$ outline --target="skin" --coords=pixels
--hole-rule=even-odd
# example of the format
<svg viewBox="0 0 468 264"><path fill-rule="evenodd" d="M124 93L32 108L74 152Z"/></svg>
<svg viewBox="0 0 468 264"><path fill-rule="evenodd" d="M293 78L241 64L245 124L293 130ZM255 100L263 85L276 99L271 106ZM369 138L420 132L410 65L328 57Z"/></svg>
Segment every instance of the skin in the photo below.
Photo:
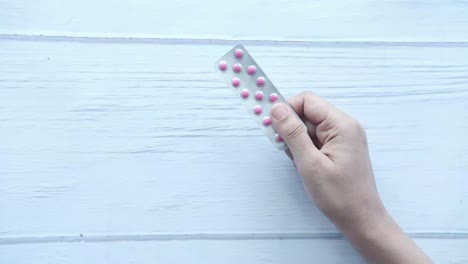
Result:
<svg viewBox="0 0 468 264"><path fill-rule="evenodd" d="M294 163L303 181L305 190L318 207L336 226L345 236L368 263L400 264L405 263L433 263L402 230L385 208L378 194L369 155L366 135L362 126L353 118L318 96L309 92L304 92L289 99L290 108L284 104L275 104L271 111L272 125L287 144L289 148L286 152ZM300 118L299 119L293 112L294 110ZM304 122L305 128L300 120Z"/></svg>

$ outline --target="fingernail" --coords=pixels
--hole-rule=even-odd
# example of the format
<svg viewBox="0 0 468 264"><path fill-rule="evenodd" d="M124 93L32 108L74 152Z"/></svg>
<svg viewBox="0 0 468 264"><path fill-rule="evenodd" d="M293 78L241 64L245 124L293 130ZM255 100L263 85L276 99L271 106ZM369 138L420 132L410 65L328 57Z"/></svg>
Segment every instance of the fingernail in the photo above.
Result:
<svg viewBox="0 0 468 264"><path fill-rule="evenodd" d="M271 114L273 117L274 118L280 121L281 121L287 118L289 114L289 111L287 107L283 104L278 104L271 110Z"/></svg>

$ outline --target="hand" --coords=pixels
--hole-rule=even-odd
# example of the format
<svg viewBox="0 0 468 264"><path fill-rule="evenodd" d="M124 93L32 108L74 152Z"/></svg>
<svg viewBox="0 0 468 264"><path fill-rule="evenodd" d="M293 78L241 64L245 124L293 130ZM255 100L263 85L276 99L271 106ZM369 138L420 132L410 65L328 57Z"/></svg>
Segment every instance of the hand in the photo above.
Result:
<svg viewBox="0 0 468 264"><path fill-rule="evenodd" d="M344 233L367 260L371 262L388 263L430 263L430 261L403 232L387 212L378 194L368 151L368 145L365 132L362 126L353 118L316 95L309 92L305 92L288 99L290 107L281 103L273 106L271 112L272 124L276 131L285 141L289 148L286 152L293 161L299 174L302 178L307 193L326 216ZM302 119L307 129L302 124L293 111Z"/></svg>
<svg viewBox="0 0 468 264"><path fill-rule="evenodd" d="M368 221L369 217L373 218L383 215L385 211L377 191L368 152L366 135L361 125L353 118L319 97L309 92L305 92L291 98L288 102L292 108L301 118L307 127L307 131L296 117L286 105L276 104L271 111L273 125L278 134L284 139L290 149L286 151L295 164L309 195L326 216L340 228L344 228L349 225L361 225Z"/></svg>

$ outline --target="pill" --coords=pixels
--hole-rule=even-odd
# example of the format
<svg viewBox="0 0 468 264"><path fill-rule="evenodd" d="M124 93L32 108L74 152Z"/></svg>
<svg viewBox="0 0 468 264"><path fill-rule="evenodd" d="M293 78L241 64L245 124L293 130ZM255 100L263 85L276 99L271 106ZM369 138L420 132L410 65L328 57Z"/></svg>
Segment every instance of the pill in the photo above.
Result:
<svg viewBox="0 0 468 264"><path fill-rule="evenodd" d="M238 64L234 64L233 67L233 71L236 73L240 73L242 68L242 67L241 65L237 63Z"/></svg>
<svg viewBox="0 0 468 264"><path fill-rule="evenodd" d="M275 140L278 142L283 142L283 140L281 136L277 134L275 134Z"/></svg>
<svg viewBox="0 0 468 264"><path fill-rule="evenodd" d="M249 91L247 89L243 89L240 94L241 97L245 99L247 99L249 95Z"/></svg>
<svg viewBox="0 0 468 264"><path fill-rule="evenodd" d="M258 77L256 83L258 87L263 87L265 83L265 78L263 77Z"/></svg>
<svg viewBox="0 0 468 264"><path fill-rule="evenodd" d="M262 109L260 105L256 105L254 108L254 112L256 115L260 115L262 113Z"/></svg>
<svg viewBox="0 0 468 264"><path fill-rule="evenodd" d="M275 93L273 93L269 95L269 101L273 103L277 101L278 97L279 96Z"/></svg>
<svg viewBox="0 0 468 264"><path fill-rule="evenodd" d="M265 118L264 116L263 123L264 126L269 126L271 124L271 120L270 117L266 116Z"/></svg>
<svg viewBox="0 0 468 264"><path fill-rule="evenodd" d="M287 139L282 138L278 133L282 131L276 131L273 119L270 113L273 106L278 103L286 103L285 99L262 69L250 55L247 49L240 45L231 49L223 56L214 62L212 65L213 70L223 78L229 88L234 92L234 96L245 109L248 113L255 121L260 128L277 149L282 150L287 148ZM279 55L272 53L272 56Z"/></svg>
<svg viewBox="0 0 468 264"><path fill-rule="evenodd" d="M255 74L257 70L255 66L254 65L250 65L249 67L248 65L247 71L249 75L253 75Z"/></svg>
<svg viewBox="0 0 468 264"><path fill-rule="evenodd" d="M235 58L239 59L242 58L243 54L243 51L240 49L236 49L234 52L234 54Z"/></svg>
<svg viewBox="0 0 468 264"><path fill-rule="evenodd" d="M227 68L227 62L225 61L221 61L218 65L218 66L221 71L225 71Z"/></svg>
<svg viewBox="0 0 468 264"><path fill-rule="evenodd" d="M263 92L261 91L257 91L255 94L255 98L257 101L261 101L263 98Z"/></svg>
<svg viewBox="0 0 468 264"><path fill-rule="evenodd" d="M240 79L236 77L232 79L231 83L233 87L238 87L240 84Z"/></svg>

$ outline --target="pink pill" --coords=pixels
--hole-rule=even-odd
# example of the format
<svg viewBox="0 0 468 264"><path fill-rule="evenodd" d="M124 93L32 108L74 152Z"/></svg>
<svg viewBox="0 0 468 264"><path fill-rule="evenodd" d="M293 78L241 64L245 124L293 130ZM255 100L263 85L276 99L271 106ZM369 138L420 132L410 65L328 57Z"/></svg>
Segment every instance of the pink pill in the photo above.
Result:
<svg viewBox="0 0 468 264"><path fill-rule="evenodd" d="M240 84L240 79L235 77L235 78L232 79L231 83L233 87L238 87Z"/></svg>
<svg viewBox="0 0 468 264"><path fill-rule="evenodd" d="M272 104L273 103L277 101L278 97L279 96L275 93L272 93L271 95L270 93L269 100Z"/></svg>
<svg viewBox="0 0 468 264"><path fill-rule="evenodd" d="M236 49L234 52L234 54L235 58L239 59L242 58L243 54L243 51L240 49Z"/></svg>
<svg viewBox="0 0 468 264"><path fill-rule="evenodd" d="M267 117L264 117L263 121L263 125L266 126L267 126L271 125L271 121L270 117L266 116Z"/></svg>
<svg viewBox="0 0 468 264"><path fill-rule="evenodd" d="M256 83L258 87L263 87L265 84L265 78L263 77L258 77Z"/></svg>
<svg viewBox="0 0 468 264"><path fill-rule="evenodd" d="M255 94L255 98L257 101L261 101L263 98L263 92L261 91L257 91Z"/></svg>
<svg viewBox="0 0 468 264"><path fill-rule="evenodd" d="M238 64L234 64L233 67L233 71L236 73L240 73L242 68L242 67L241 65L237 63Z"/></svg>
<svg viewBox="0 0 468 264"><path fill-rule="evenodd" d="M247 71L249 75L253 75L255 74L257 70L255 66L254 65L250 65L249 67L248 65Z"/></svg>
<svg viewBox="0 0 468 264"><path fill-rule="evenodd" d="M221 71L225 71L227 68L227 62L225 61L221 61L218 66Z"/></svg>
<svg viewBox="0 0 468 264"><path fill-rule="evenodd" d="M282 137L277 134L275 136L275 140L278 142L283 142L283 141Z"/></svg>
<svg viewBox="0 0 468 264"><path fill-rule="evenodd" d="M254 112L256 115L260 115L262 113L262 109L260 105L256 105L254 108Z"/></svg>
<svg viewBox="0 0 468 264"><path fill-rule="evenodd" d="M247 99L249 95L249 91L247 89L243 89L240 94L241 97L245 99Z"/></svg>

